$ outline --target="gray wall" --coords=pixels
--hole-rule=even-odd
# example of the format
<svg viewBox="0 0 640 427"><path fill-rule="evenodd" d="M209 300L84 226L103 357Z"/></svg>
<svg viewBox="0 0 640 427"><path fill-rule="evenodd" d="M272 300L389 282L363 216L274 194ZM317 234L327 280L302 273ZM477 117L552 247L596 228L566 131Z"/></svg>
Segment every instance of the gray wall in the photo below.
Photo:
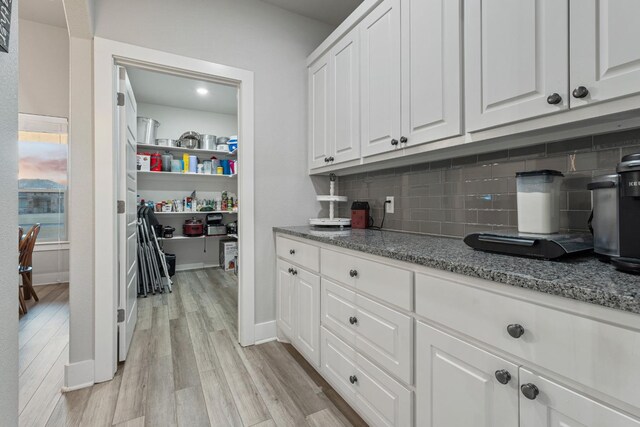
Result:
<svg viewBox="0 0 640 427"><path fill-rule="evenodd" d="M255 73L255 185L256 323L275 320L275 250L271 227L277 225L303 223L317 214L318 206L312 181L307 175L306 120L306 58L334 28L256 0L192 0L178 1L167 0L153 1L103 0L95 3L95 36L101 37L250 70Z"/></svg>
<svg viewBox="0 0 640 427"><path fill-rule="evenodd" d="M10 53L0 52L0 91L2 98L0 104L0 141L2 154L5 164L0 170L0 201L0 218L0 289L0 413L1 425L10 427L18 425L18 277L16 273L17 233L18 222L17 175L18 154L17 148L18 103L18 2L14 0L11 26Z"/></svg>
<svg viewBox="0 0 640 427"><path fill-rule="evenodd" d="M371 204L376 226L381 224L383 204L386 196L395 196L395 212L386 216L384 227L389 229L459 237L474 231L517 229L516 189L515 172L520 171L542 169L556 169L566 174L561 189L561 231L586 231L591 208L591 193L585 188L592 177L613 172L622 155L633 152L640 152L640 130L635 130L585 137L521 148L417 165L409 167L381 170L369 173L339 177L339 193L348 197L350 201L359 200L367 201ZM349 215L349 205L341 214Z"/></svg>

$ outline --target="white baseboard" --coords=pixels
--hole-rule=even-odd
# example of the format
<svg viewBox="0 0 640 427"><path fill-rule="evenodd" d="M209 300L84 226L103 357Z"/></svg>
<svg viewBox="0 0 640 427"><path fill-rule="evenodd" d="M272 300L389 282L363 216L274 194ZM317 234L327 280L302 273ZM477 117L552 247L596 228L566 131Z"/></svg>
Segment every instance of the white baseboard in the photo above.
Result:
<svg viewBox="0 0 640 427"><path fill-rule="evenodd" d="M94 360L84 360L84 361L72 363L65 365L64 385L62 389L63 392L67 392L87 387L94 386Z"/></svg>
<svg viewBox="0 0 640 427"><path fill-rule="evenodd" d="M37 273L35 271L33 274L33 282L34 286L63 283L69 283L69 272L67 271L65 272Z"/></svg>
<svg viewBox="0 0 640 427"><path fill-rule="evenodd" d="M277 327L275 319L274 321L271 321L255 324L254 333L255 345L260 344L276 340L277 336Z"/></svg>
<svg viewBox="0 0 640 427"><path fill-rule="evenodd" d="M219 266L221 265L217 264L194 263L190 264L180 264L176 265L176 271L185 271L201 269L206 268L212 268L221 267Z"/></svg>

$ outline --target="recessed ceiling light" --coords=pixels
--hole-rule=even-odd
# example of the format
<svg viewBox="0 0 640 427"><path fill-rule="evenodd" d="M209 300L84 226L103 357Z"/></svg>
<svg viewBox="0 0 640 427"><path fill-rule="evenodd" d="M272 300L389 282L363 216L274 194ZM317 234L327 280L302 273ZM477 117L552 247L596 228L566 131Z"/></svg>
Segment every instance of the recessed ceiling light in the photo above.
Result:
<svg viewBox="0 0 640 427"><path fill-rule="evenodd" d="M202 88L197 88L197 92L198 94L203 96L209 93L209 90L205 88L201 87Z"/></svg>

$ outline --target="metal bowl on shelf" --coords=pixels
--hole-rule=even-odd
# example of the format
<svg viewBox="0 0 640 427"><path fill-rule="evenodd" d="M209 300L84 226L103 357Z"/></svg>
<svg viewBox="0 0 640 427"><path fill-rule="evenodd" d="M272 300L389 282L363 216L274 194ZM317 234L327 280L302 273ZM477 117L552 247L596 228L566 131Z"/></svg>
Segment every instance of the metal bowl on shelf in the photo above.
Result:
<svg viewBox="0 0 640 427"><path fill-rule="evenodd" d="M171 139L163 138L161 139L156 139L156 145L160 146L171 147L180 147L180 141L176 139Z"/></svg>
<svg viewBox="0 0 640 427"><path fill-rule="evenodd" d="M200 134L194 131L187 131L181 135L179 139L181 147L189 149L195 149L199 146L201 138Z"/></svg>

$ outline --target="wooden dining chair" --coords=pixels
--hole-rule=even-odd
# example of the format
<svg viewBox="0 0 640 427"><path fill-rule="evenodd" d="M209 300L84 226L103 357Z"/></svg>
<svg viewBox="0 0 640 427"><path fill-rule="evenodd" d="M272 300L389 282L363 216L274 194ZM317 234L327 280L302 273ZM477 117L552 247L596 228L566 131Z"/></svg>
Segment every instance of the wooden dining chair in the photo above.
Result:
<svg viewBox="0 0 640 427"><path fill-rule="evenodd" d="M18 272L22 279L23 299L28 301L32 296L36 301L40 301L33 287L32 274L33 269L32 264L32 257L33 251L40 229L40 224L34 224L26 233L19 243L19 261Z"/></svg>

